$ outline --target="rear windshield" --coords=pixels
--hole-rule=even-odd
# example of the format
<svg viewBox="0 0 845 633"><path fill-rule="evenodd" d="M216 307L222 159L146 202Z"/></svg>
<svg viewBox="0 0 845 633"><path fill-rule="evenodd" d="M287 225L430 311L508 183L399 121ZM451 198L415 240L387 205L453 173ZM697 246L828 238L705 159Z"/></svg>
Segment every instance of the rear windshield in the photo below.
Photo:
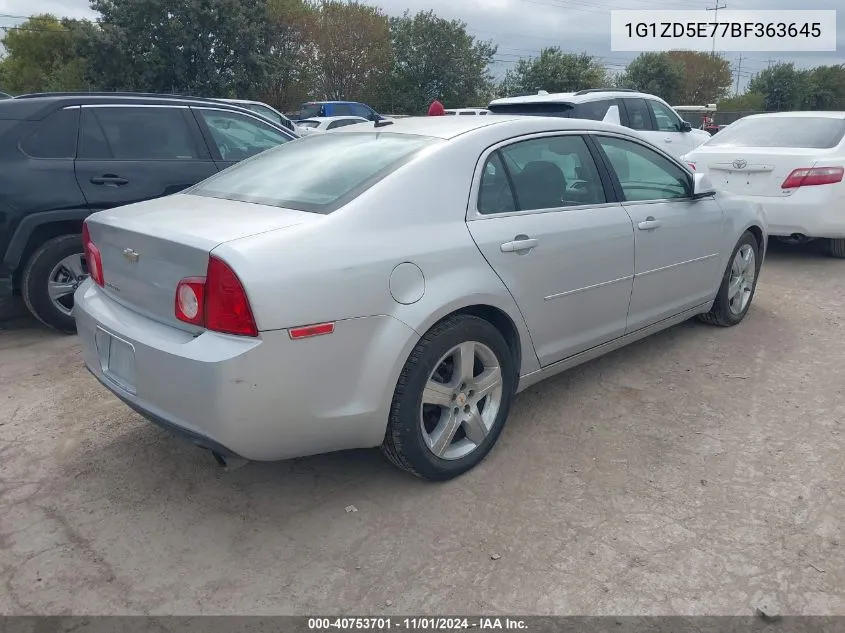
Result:
<svg viewBox="0 0 845 633"><path fill-rule="evenodd" d="M543 102L539 103L523 103L491 104L488 108L493 114L514 115L549 116L567 118L571 118L574 105L567 103L558 103Z"/></svg>
<svg viewBox="0 0 845 633"><path fill-rule="evenodd" d="M312 117L319 116L322 110L322 105L317 103L307 103L302 105L299 114L300 118L308 118Z"/></svg>
<svg viewBox="0 0 845 633"><path fill-rule="evenodd" d="M833 148L841 142L845 133L845 119L822 117L764 117L742 119L721 130L705 143L710 147L767 147L820 149Z"/></svg>
<svg viewBox="0 0 845 633"><path fill-rule="evenodd" d="M411 159L421 150L443 140L430 137L392 133L338 133L310 137L284 144L240 163L203 181L186 192L194 195L211 197L327 214L343 206Z"/></svg>

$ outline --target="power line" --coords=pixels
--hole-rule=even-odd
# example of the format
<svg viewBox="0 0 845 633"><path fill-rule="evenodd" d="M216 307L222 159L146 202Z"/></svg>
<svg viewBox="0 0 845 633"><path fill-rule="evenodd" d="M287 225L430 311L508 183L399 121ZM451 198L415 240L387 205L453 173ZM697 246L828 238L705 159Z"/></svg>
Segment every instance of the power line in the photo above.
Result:
<svg viewBox="0 0 845 633"><path fill-rule="evenodd" d="M718 24L718 10L723 9L727 7L727 5L719 5L719 0L714 0L715 2L714 7L705 9L707 11L714 11L714 24ZM716 35L716 31L719 29L714 29L713 40L712 56L715 57Z"/></svg>

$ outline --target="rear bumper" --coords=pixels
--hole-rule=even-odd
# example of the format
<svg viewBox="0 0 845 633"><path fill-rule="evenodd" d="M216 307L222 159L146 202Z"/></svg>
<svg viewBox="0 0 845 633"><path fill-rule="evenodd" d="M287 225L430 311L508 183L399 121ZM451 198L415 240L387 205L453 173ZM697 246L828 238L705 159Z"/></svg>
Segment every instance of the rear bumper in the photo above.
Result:
<svg viewBox="0 0 845 633"><path fill-rule="evenodd" d="M205 332L197 336L147 318L115 302L88 280L76 291L74 312L85 365L103 385L145 418L214 451L253 460L277 460L344 449L377 446L383 441L392 396L401 368L418 336L410 327L387 315L339 321L333 334L291 342L286 330L261 333L256 339ZM99 329L118 337L134 348L134 377L132 386L115 382L105 371L94 333Z"/></svg>
<svg viewBox="0 0 845 633"><path fill-rule="evenodd" d="M796 233L817 238L845 238L845 196L833 196L822 191L822 187L807 187L805 191L800 191L787 198L781 198L757 196L744 196L732 194L738 198L761 204L764 208L768 225L768 234L778 236L788 236Z"/></svg>

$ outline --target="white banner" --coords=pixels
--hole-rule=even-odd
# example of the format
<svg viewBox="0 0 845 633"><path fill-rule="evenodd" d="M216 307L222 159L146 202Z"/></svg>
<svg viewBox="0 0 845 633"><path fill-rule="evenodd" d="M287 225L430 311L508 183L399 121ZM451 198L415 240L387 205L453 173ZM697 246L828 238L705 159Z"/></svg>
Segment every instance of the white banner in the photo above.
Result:
<svg viewBox="0 0 845 633"><path fill-rule="evenodd" d="M711 52L714 48L718 52L774 52L837 51L836 10L724 10L611 10L611 50L615 52L630 52L688 50Z"/></svg>

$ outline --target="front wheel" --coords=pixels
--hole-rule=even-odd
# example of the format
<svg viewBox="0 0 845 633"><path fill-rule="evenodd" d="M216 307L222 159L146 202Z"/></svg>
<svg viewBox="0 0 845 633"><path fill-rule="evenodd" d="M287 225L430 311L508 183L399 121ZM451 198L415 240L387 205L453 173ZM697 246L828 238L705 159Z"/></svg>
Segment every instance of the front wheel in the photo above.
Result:
<svg viewBox="0 0 845 633"><path fill-rule="evenodd" d="M383 452L395 465L420 477L435 480L447 480L462 474L482 461L497 440L508 414L517 374L509 347L500 332L487 321L471 315L457 315L440 322L424 335L411 354L404 367L394 394L388 426L382 447Z"/></svg>
<svg viewBox="0 0 845 633"><path fill-rule="evenodd" d="M760 267L759 246L755 237L752 233L746 232L741 237L732 254L711 310L707 313L699 316L701 320L709 324L727 327L734 326L741 322L749 310L755 291Z"/></svg>

